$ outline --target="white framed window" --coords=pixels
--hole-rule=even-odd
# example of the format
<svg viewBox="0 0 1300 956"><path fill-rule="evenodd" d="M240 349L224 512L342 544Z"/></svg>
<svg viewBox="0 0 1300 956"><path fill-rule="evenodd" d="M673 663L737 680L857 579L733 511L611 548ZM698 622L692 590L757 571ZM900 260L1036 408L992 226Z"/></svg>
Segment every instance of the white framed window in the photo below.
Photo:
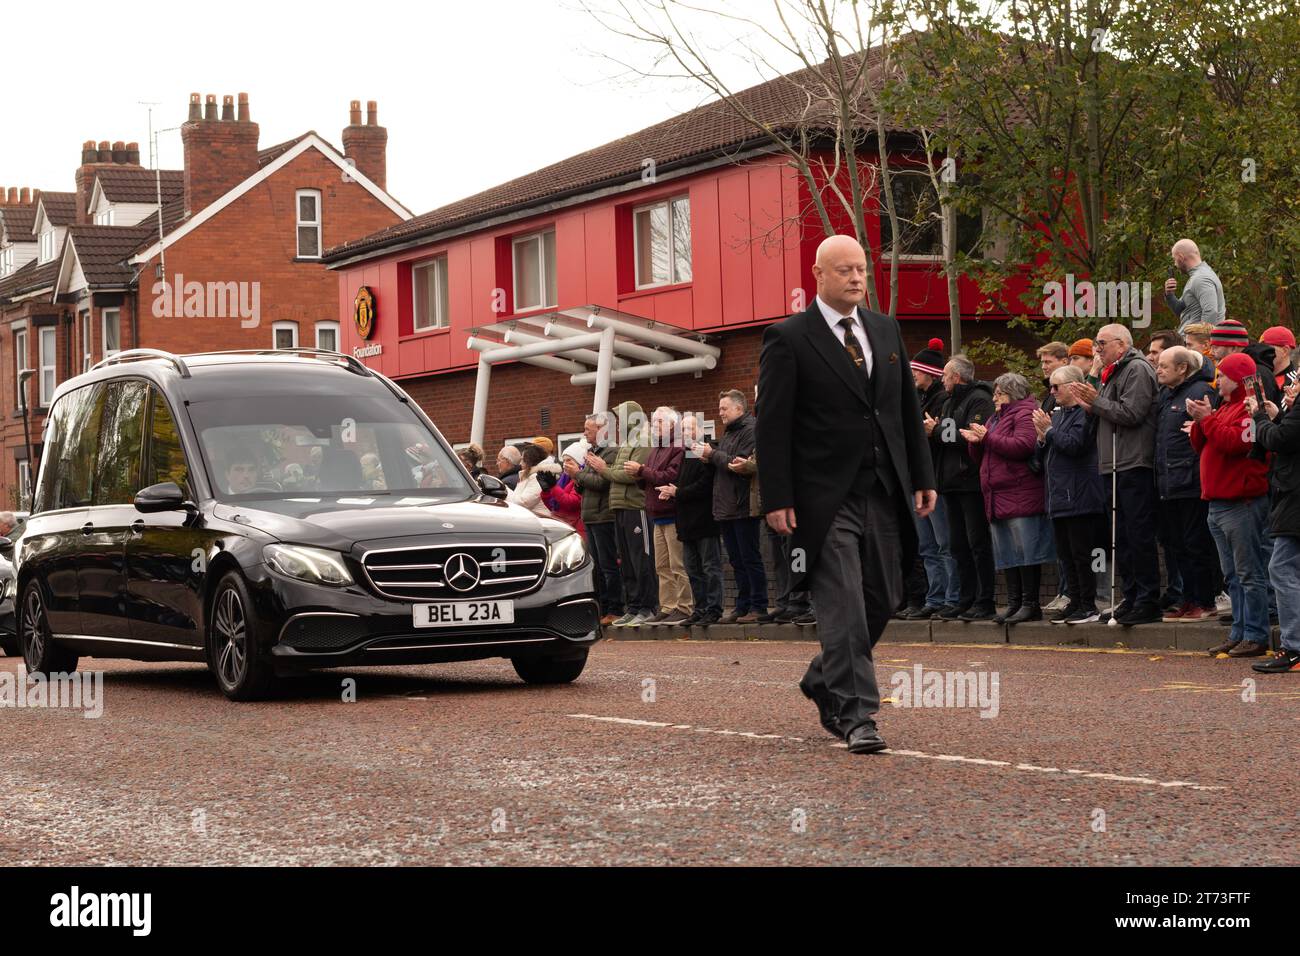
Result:
<svg viewBox="0 0 1300 956"><path fill-rule="evenodd" d="M23 400L23 387L20 383L20 374L26 366L27 358L27 331L23 329L15 332L14 337L15 365L15 379L16 385L15 398L17 406L21 408L25 404Z"/></svg>
<svg viewBox="0 0 1300 956"><path fill-rule="evenodd" d="M83 372L88 371L93 363L93 357L91 331L91 315L89 310L82 310L79 314L78 322L83 350Z"/></svg>
<svg viewBox="0 0 1300 956"><path fill-rule="evenodd" d="M416 264L412 268L414 314L414 327L416 331L449 327L448 272L448 258L444 255L428 261Z"/></svg>
<svg viewBox="0 0 1300 956"><path fill-rule="evenodd" d="M40 234L39 255L39 262L44 263L53 260L55 253L55 233L53 229L48 229Z"/></svg>
<svg viewBox="0 0 1300 956"><path fill-rule="evenodd" d="M335 321L324 321L315 323L315 348L330 351L339 351L339 323Z"/></svg>
<svg viewBox="0 0 1300 956"><path fill-rule="evenodd" d="M0 277L6 276L13 272L15 260L15 251L13 246L9 245L0 250Z"/></svg>
<svg viewBox="0 0 1300 956"><path fill-rule="evenodd" d="M298 323L291 321L279 321L273 323L273 349L292 349L298 347Z"/></svg>
<svg viewBox="0 0 1300 956"><path fill-rule="evenodd" d="M56 328L52 327L41 327L39 331L39 407L48 408L57 384L56 372L57 350Z"/></svg>
<svg viewBox="0 0 1300 956"><path fill-rule="evenodd" d="M319 258L321 254L321 195L319 190L304 189L296 191L297 231L297 257L302 258Z"/></svg>
<svg viewBox="0 0 1300 956"><path fill-rule="evenodd" d="M94 225L111 226L115 225L114 207L110 206L96 214L94 221Z"/></svg>
<svg viewBox="0 0 1300 956"><path fill-rule="evenodd" d="M636 285L638 289L670 284L689 282L692 278L689 200L687 196L680 196L636 208L633 213Z"/></svg>
<svg viewBox="0 0 1300 956"><path fill-rule="evenodd" d="M513 239L512 245L514 300L514 308L516 312L555 306L556 302L555 239L554 229Z"/></svg>
<svg viewBox="0 0 1300 956"><path fill-rule="evenodd" d="M20 510L30 511L31 503L31 474L30 463L26 460L19 460L17 464L19 496L20 500Z"/></svg>
<svg viewBox="0 0 1300 956"><path fill-rule="evenodd" d="M120 338L120 309L103 309L101 317L103 357L107 358L118 353L121 349Z"/></svg>

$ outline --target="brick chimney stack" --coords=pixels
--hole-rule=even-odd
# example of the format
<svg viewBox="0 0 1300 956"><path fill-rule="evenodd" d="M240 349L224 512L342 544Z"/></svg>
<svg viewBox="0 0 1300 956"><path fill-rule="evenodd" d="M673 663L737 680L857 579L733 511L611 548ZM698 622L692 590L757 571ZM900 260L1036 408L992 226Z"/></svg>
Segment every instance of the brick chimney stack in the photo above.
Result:
<svg viewBox="0 0 1300 956"><path fill-rule="evenodd" d="M363 126L359 101L351 101L349 112L349 125L343 129L342 138L345 157L353 161L357 170L382 189L386 189L386 155L387 129L378 124L377 101L368 101L366 105L366 118Z"/></svg>
<svg viewBox="0 0 1300 956"><path fill-rule="evenodd" d="M84 224L91 222L89 206L92 196L96 172L101 167L114 165L139 167L139 144L120 141L103 141L85 140L82 145L80 165L75 174L77 201L77 223Z"/></svg>
<svg viewBox="0 0 1300 956"><path fill-rule="evenodd" d="M249 119L248 94L240 93L237 99L224 95L219 118L217 96L209 94L202 101L198 93L190 95L188 120L181 128L184 151L184 182L186 209L191 215L200 211L258 170L259 127Z"/></svg>

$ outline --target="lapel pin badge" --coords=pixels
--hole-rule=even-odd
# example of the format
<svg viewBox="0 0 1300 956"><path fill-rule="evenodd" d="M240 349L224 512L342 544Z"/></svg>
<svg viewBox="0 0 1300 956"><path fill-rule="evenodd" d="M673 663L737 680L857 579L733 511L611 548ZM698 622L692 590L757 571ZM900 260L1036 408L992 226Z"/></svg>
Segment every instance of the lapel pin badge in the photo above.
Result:
<svg viewBox="0 0 1300 956"><path fill-rule="evenodd" d="M896 364L898 359L897 353L891 353L889 357L889 364Z"/></svg>

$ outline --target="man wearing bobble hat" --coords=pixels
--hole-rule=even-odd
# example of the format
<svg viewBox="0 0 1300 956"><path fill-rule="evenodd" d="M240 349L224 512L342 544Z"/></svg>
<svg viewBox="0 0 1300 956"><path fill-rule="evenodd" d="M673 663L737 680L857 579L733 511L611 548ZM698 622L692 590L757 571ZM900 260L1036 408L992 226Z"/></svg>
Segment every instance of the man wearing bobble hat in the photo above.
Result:
<svg viewBox="0 0 1300 956"><path fill-rule="evenodd" d="M960 603L960 584L957 573L957 565L950 552L947 520L943 497L939 496L934 510L928 517L916 518L919 547L919 557L924 569L925 580L924 603L905 612L903 618L913 620L927 619L955 607ZM933 338L911 359L911 369L920 402L923 421L937 422L948 395L942 381L945 360L943 339ZM932 429L930 437L931 443L941 436ZM909 586L909 594L915 593Z"/></svg>

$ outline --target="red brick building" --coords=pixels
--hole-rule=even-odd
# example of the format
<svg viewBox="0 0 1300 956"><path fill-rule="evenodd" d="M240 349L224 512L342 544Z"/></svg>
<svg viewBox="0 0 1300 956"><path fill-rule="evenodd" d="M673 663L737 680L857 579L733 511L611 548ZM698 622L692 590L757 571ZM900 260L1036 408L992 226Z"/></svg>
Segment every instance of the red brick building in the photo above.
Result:
<svg viewBox="0 0 1300 956"><path fill-rule="evenodd" d="M328 251L325 259L339 274L339 316L345 349L402 383L453 442L483 441L489 467L501 443L540 434L568 438L594 407L634 399L648 412L661 403L714 416L720 390L754 386L763 328L811 304L815 289L810 269L822 234L805 183L791 166L729 109L712 104ZM909 350L918 351L933 335L948 338L948 300L936 224L932 234L921 231L901 266L899 312ZM1004 334L1016 289L992 303L963 278L959 302L967 337ZM774 120L790 108L789 90L776 80L740 93L755 116ZM916 175L894 179L902 210L915 207L930 179ZM892 164L916 163L917 142L902 132L888 140ZM879 195L872 193L866 202L874 247L880 248ZM359 294L373 305L373 322L363 335L355 321ZM878 262L877 288L888 290L888 266ZM601 368L602 334L612 339L610 360Z"/></svg>
<svg viewBox="0 0 1300 956"><path fill-rule="evenodd" d="M364 121L359 102L352 102L341 152L312 130L283 143L260 149L258 124L251 120L247 95L202 98L193 93L182 132L184 169L155 170L142 167L136 143L85 142L71 193L8 190L0 207L0 406L5 415L0 434L0 506L17 506L27 458L16 373L22 367L36 371L27 384L31 439L37 461L45 406L56 384L120 350L143 346L179 352L238 348L339 347L337 278L321 262L324 249L410 219L410 213L386 192L386 130L379 125L376 104L369 102Z"/></svg>

